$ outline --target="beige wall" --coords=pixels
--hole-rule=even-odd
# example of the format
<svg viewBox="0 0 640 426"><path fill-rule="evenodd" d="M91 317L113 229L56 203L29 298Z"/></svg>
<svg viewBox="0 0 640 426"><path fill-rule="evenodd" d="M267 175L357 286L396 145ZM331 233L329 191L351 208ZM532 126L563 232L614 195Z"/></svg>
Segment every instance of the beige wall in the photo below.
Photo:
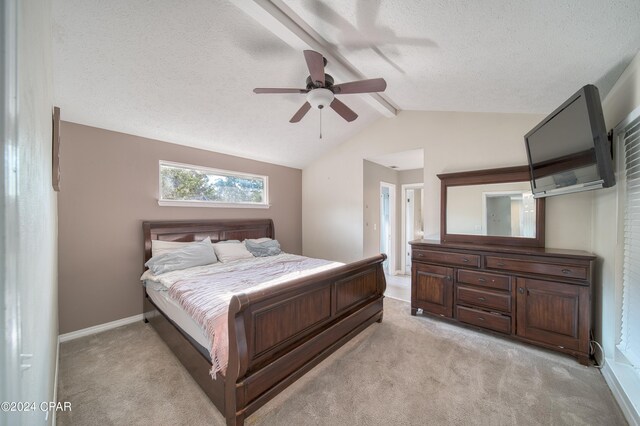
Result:
<svg viewBox="0 0 640 426"><path fill-rule="evenodd" d="M400 185L418 183L422 183L424 178L424 169L414 169L412 170L403 170L398 172L398 180Z"/></svg>
<svg viewBox="0 0 640 426"><path fill-rule="evenodd" d="M60 332L65 333L142 313L142 293L139 278L142 271L143 247L141 224L143 220L177 220L231 218L273 218L277 237L286 252L301 253L301 170L176 145L86 126L64 122L62 128L62 144L61 162L62 178L59 205ZM264 175L269 176L269 191L271 207L267 209L241 208L171 207L158 207L158 160L164 160Z"/></svg>
<svg viewBox="0 0 640 426"><path fill-rule="evenodd" d="M440 181L435 174L478 169L522 165L527 163L523 135L543 119L543 115L520 114L435 112L403 111L395 118L380 120L355 137L318 159L303 170L303 252L309 256L351 261L361 258L364 254L363 221L363 159L411 149L424 148L424 204L425 236L439 238ZM548 247L583 249L591 247L592 193L578 193L547 199L546 241Z"/></svg>
<svg viewBox="0 0 640 426"><path fill-rule="evenodd" d="M52 129L51 121L53 104L51 2L47 0L27 0L17 2L17 17L4 16L5 22L15 22L17 34L7 38L3 37L4 47L17 53L17 111L8 110L3 127L15 118L17 137L2 141L4 170L3 179L2 217L6 222L2 231L2 247L0 253L4 262L1 268L3 279L9 280L0 289L4 294L2 328L4 336L0 370L0 391L4 401L53 401L58 329L57 296L57 222L56 194L51 187ZM40 410L25 412L0 414L10 424L51 424L54 417ZM20 369L20 354L32 354L31 358L22 360L31 367ZM5 24L2 28L3 36L10 32Z"/></svg>

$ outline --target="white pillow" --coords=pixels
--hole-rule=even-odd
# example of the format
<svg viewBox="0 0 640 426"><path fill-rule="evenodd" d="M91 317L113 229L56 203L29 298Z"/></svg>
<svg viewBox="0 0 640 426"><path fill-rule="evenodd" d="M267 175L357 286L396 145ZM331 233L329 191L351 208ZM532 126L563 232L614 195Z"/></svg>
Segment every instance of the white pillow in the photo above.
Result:
<svg viewBox="0 0 640 426"><path fill-rule="evenodd" d="M220 262L228 262L241 259L246 259L254 257L247 249L243 243L237 243L221 242L213 244L214 251L217 257Z"/></svg>
<svg viewBox="0 0 640 426"><path fill-rule="evenodd" d="M188 245L192 242L178 242L170 241L152 240L152 257L158 256L162 254L180 249Z"/></svg>

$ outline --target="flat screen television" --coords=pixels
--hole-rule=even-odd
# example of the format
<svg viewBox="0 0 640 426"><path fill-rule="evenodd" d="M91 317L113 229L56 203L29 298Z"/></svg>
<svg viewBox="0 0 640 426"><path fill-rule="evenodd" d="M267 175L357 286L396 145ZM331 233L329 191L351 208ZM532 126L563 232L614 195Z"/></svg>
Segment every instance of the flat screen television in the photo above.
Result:
<svg viewBox="0 0 640 426"><path fill-rule="evenodd" d="M525 135L525 142L531 174L531 187L535 198L609 187L615 185L615 180L610 143L608 139L598 89L592 85L587 85L582 88Z"/></svg>

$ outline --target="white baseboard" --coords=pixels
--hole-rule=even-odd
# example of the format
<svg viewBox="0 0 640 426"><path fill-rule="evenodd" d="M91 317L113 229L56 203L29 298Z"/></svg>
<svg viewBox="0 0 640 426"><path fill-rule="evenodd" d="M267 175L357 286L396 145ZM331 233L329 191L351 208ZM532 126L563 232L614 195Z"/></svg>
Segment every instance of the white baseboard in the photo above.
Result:
<svg viewBox="0 0 640 426"><path fill-rule="evenodd" d="M83 329L68 333L63 334L59 336L59 342L61 343L72 340L106 331L112 329L122 326L134 323L139 321L143 321L143 314L139 314L133 316L121 319L107 323Z"/></svg>
<svg viewBox="0 0 640 426"><path fill-rule="evenodd" d="M610 365L614 361L608 358L601 372L614 397L630 426L640 426L640 415L632 403L629 399L626 391Z"/></svg>

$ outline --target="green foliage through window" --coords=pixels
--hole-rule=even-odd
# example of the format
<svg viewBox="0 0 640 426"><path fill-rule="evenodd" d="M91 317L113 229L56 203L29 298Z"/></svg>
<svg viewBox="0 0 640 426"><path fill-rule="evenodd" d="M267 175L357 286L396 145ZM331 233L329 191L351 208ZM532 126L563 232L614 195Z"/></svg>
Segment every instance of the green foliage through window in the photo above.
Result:
<svg viewBox="0 0 640 426"><path fill-rule="evenodd" d="M160 163L161 189L161 200L196 201L226 203L266 204L265 185L266 177L237 175L214 170L199 169Z"/></svg>

